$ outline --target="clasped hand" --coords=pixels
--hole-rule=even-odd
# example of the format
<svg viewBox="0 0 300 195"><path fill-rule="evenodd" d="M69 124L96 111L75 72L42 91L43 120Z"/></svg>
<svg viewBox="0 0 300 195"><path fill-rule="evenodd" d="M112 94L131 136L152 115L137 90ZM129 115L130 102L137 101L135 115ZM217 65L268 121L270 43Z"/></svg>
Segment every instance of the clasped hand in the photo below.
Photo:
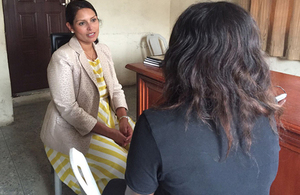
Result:
<svg viewBox="0 0 300 195"><path fill-rule="evenodd" d="M131 140L133 131L129 123L127 118L124 118L119 121L119 130L114 129L114 133L113 140L119 145L123 147L127 146L130 142Z"/></svg>

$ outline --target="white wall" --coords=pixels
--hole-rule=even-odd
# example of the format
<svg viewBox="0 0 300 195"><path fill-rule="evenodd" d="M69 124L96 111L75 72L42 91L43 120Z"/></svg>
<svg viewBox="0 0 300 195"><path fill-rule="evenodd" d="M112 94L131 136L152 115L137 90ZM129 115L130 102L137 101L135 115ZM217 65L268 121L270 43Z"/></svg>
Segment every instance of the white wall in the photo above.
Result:
<svg viewBox="0 0 300 195"><path fill-rule="evenodd" d="M171 0L171 4L170 21L170 28L172 31L173 26L175 23L180 14L187 8L191 5L196 3L203 2L210 2L225 1L223 0L183 0L185 1L179 0ZM235 1L233 0L226 0L229 2Z"/></svg>
<svg viewBox="0 0 300 195"><path fill-rule="evenodd" d="M6 49L6 44L4 30L4 19L3 14L2 1L1 0L0 9L0 60L0 126L3 126L8 124L12 122L13 120L13 113L11 89L10 79L9 74Z"/></svg>
<svg viewBox="0 0 300 195"><path fill-rule="evenodd" d="M169 37L170 7L171 0L113 0L109 1L105 0L89 0L94 6L98 13L99 18L102 19L103 23L100 31L99 38L100 42L107 44L110 48L112 53L118 78L121 84L126 85L130 85L136 83L136 77L134 72L125 69L125 64L136 62L142 62L147 55L149 55L144 40L145 36L150 33L158 33L165 37L168 41Z"/></svg>

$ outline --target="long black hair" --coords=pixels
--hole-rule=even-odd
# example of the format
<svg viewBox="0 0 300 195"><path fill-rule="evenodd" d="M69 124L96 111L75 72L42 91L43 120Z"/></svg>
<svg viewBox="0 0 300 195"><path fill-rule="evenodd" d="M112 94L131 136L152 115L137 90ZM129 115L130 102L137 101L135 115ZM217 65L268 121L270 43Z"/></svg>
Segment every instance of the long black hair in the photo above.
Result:
<svg viewBox="0 0 300 195"><path fill-rule="evenodd" d="M174 108L187 104L189 105L186 115L188 119L191 112L196 112L199 118L207 124L211 124L211 121L218 126L223 128L228 140L228 153L235 142L234 134L240 135L246 146L248 152L252 143L251 132L255 119L262 114L272 119L272 115L276 112L279 107L276 103L271 89L270 72L261 50L259 31L255 22L248 12L234 4L226 2L209 2L203 3L195 4L186 9L180 16L174 26L169 43L169 48L165 55L165 59L162 64L165 80L164 97L167 102L160 107L167 109Z"/></svg>

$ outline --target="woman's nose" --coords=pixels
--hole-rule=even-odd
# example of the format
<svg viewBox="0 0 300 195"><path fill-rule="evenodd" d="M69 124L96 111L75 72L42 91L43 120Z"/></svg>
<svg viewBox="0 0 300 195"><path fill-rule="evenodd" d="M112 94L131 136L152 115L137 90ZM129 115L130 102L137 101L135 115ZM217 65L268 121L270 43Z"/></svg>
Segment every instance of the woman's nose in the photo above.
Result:
<svg viewBox="0 0 300 195"><path fill-rule="evenodd" d="M88 23L87 28L87 30L91 30L91 25L92 24Z"/></svg>

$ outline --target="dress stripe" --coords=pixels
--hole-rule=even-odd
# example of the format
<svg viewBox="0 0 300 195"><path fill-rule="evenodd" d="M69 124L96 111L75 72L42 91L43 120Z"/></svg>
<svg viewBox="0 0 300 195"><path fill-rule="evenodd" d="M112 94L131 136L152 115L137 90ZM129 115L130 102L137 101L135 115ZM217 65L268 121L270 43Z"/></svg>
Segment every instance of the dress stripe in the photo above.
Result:
<svg viewBox="0 0 300 195"><path fill-rule="evenodd" d="M111 149L116 151L117 149L120 152L127 153L127 150L124 148L116 144L115 143L114 141L103 136L93 136L93 143L95 143L97 146L98 144L94 142L101 142L102 142L102 146L103 145L107 148L111 148Z"/></svg>
<svg viewBox="0 0 300 195"><path fill-rule="evenodd" d="M91 143L90 148L98 151L104 153L111 155L112 155L117 158L118 158L123 161L126 162L126 157L123 156L125 155L119 154L120 153L113 151L115 150L108 149L104 147L99 146L92 144Z"/></svg>

